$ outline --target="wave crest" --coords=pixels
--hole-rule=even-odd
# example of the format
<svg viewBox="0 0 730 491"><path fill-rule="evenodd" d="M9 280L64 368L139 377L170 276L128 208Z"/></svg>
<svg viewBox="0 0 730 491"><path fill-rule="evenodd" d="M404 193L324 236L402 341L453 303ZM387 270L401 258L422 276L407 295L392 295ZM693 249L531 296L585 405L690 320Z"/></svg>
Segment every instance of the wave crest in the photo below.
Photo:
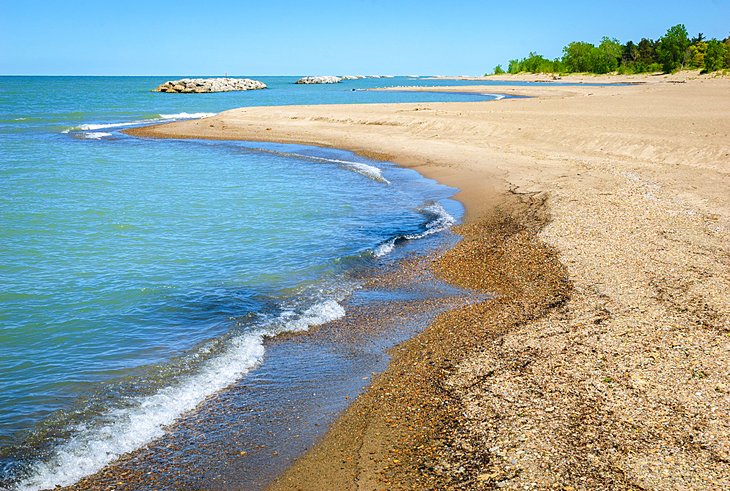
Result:
<svg viewBox="0 0 730 491"><path fill-rule="evenodd" d="M167 426L171 425L183 414L193 410L209 396L235 383L261 362L265 351L263 339L287 332L300 332L344 317L346 312L336 299L329 298L316 302L298 313L295 309L285 311L272 321L265 322L253 331L232 337L223 352L206 361L197 372L175 385L165 387L152 395L139 398L132 407L110 410L99 424L80 425L74 428L75 436L57 447L49 459L35 464L30 468L29 475L15 486L18 491L35 491L74 484L83 478L99 471L124 454L138 449L163 436Z"/></svg>
<svg viewBox="0 0 730 491"><path fill-rule="evenodd" d="M397 243L408 240L417 240L443 231L451 227L456 223L456 219L444 209L440 203L436 202L429 202L418 209L419 212L430 218L426 223L423 231L418 233L404 234L398 235L378 245L373 251L374 257L381 257L386 255L393 251Z"/></svg>
<svg viewBox="0 0 730 491"><path fill-rule="evenodd" d="M164 114L159 114L158 117L124 122L102 123L95 123L83 124L65 129L61 132L65 134L70 132L83 131L94 131L99 130L152 124L163 121L171 121L189 119L197 119L216 115L217 113L202 112L194 113L180 112L182 113Z"/></svg>
<svg viewBox="0 0 730 491"><path fill-rule="evenodd" d="M165 119L196 119L214 116L218 113L204 112L190 113L184 112L179 113L167 114L159 114L160 118Z"/></svg>
<svg viewBox="0 0 730 491"><path fill-rule="evenodd" d="M83 133L79 133L80 137L84 139L88 139L99 140L105 137L112 136L112 133L104 132L81 132Z"/></svg>

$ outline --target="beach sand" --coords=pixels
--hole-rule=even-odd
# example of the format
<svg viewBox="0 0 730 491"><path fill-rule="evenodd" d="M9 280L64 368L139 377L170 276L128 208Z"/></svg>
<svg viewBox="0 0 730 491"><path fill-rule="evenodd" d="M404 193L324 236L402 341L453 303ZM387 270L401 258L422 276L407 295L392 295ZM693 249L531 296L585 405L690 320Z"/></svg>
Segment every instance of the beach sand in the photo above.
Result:
<svg viewBox="0 0 730 491"><path fill-rule="evenodd" d="M511 93L536 97L486 102L240 108L200 120L129 130L130 134L148 137L236 139L300 143L343 148L404 165L461 190L457 196L468 209L462 242L431 265L441 276L459 285L496 294L496 298L442 314L425 332L396 348L389 368L345 411L323 439L273 484L271 489L729 489L730 480L730 79L687 76L631 86L459 87L444 90Z"/></svg>
<svg viewBox="0 0 730 491"><path fill-rule="evenodd" d="M610 83L624 84L629 83L645 84L650 83L672 83L703 79L725 77L719 72L708 74L701 74L699 69L695 70L685 70L667 74L661 72L636 74L632 75L576 73L565 74L543 73L526 73L477 76L433 76L434 80L464 80L498 82L547 82L570 83L597 83L601 84Z"/></svg>

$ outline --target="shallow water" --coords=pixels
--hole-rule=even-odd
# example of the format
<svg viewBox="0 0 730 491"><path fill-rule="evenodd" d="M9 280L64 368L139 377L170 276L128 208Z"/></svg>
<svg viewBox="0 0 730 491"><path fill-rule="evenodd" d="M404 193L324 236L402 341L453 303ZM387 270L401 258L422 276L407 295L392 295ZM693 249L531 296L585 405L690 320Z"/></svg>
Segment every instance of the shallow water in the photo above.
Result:
<svg viewBox="0 0 730 491"><path fill-rule="evenodd" d="M326 86L296 86L293 77L255 77L271 87L263 91L192 95L151 93L150 89L171 77L0 77L0 372L0 485L31 489L75 482L118 457L163 436L167 425L259 367L267 352L267 340L281 332L299 331L346 316L344 304L360 286L350 272L396 261L407 243L419 243L411 252L423 252L442 243L440 233L461 217L461 206L448 198L456 191L387 163L370 161L347 152L301 146L239 142L153 141L127 137L118 131L136 124L196 117L243 105L485 100L493 95L366 92L352 89L402 85L454 85L454 81L406 79L367 79Z"/></svg>

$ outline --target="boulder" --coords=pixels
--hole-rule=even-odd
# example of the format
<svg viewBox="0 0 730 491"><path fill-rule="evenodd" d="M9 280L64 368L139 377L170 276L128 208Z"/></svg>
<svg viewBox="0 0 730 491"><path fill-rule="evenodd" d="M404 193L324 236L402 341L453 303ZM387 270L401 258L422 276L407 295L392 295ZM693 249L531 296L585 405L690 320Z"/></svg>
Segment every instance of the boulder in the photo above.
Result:
<svg viewBox="0 0 730 491"><path fill-rule="evenodd" d="M263 89L267 86L259 81L248 79L224 78L190 79L185 79L165 82L153 90L157 92L176 93L203 93L254 90Z"/></svg>
<svg viewBox="0 0 730 491"><path fill-rule="evenodd" d="M331 84L338 83L342 80L340 77L332 76L308 76L300 79L296 81L296 84Z"/></svg>

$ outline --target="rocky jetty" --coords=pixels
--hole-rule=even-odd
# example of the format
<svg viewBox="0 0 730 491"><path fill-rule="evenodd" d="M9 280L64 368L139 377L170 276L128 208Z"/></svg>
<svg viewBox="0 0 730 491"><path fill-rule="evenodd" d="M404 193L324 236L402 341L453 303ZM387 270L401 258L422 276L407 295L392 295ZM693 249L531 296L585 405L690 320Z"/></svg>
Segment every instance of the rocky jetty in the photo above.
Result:
<svg viewBox="0 0 730 491"><path fill-rule="evenodd" d="M342 75L344 76L340 76L341 80L353 80L364 79L365 77L366 76L358 75Z"/></svg>
<svg viewBox="0 0 730 491"><path fill-rule="evenodd" d="M254 80L248 79L226 78L186 79L165 82L154 90L155 92L178 93L205 93L254 90L267 88L264 83Z"/></svg>
<svg viewBox="0 0 730 491"><path fill-rule="evenodd" d="M342 78L335 76L308 76L300 79L296 81L296 84L332 84L341 82Z"/></svg>

